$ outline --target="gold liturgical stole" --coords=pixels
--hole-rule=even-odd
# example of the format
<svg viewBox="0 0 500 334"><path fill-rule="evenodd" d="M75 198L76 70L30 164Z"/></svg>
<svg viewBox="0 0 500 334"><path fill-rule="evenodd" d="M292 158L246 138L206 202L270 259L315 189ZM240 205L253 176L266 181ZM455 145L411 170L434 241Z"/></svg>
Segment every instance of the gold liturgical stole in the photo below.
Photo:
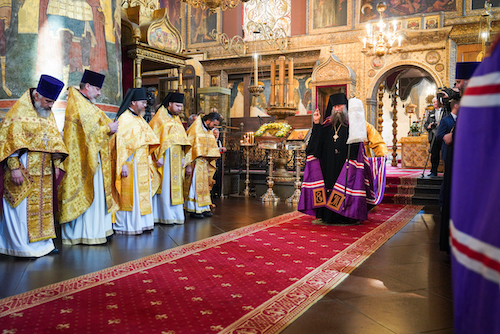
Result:
<svg viewBox="0 0 500 334"><path fill-rule="evenodd" d="M158 110L152 119L149 124L160 141L160 146L154 151L153 156L155 162L164 156L165 152L170 148L170 156L171 200L173 205L183 204L184 202L182 182L183 184L183 172L182 159L184 155L183 147L190 146L185 130L178 116L171 116L163 105ZM163 166L158 169L163 178ZM161 193L161 182L157 193Z"/></svg>
<svg viewBox="0 0 500 334"><path fill-rule="evenodd" d="M114 142L116 146L116 162L115 175L116 179L115 183L116 189L119 195L120 206L120 210L125 211L132 211L133 201L133 177L138 178L139 190L139 201L142 215L151 213L151 197L149 184L152 179L150 154L159 146L159 141L151 128L141 116L137 116L128 110L119 117L119 129L114 138ZM121 174L122 166L127 164L130 175L126 178L122 178ZM134 175L133 163L135 159L137 162L137 175ZM127 162L127 159L133 155L132 161Z"/></svg>
<svg viewBox="0 0 500 334"><path fill-rule="evenodd" d="M15 152L21 153L27 150L27 163L24 170L25 180L21 186L17 186L8 181L4 183L5 193L13 196L9 202L18 205L25 197L27 200L27 219L29 239L32 242L48 239L55 238L53 211L53 183L52 154L58 153L60 157L53 161L58 165L68 154L64 143L57 127L52 113L46 118L39 116L32 103L31 94L32 88L22 95L20 99L16 102L6 115L0 126L0 161L4 161ZM11 171L9 166L4 176L4 180L11 177ZM9 159L18 159L16 156Z"/></svg>
<svg viewBox="0 0 500 334"><path fill-rule="evenodd" d="M70 87L67 104L64 132L64 141L70 153L69 157L64 162L64 167L67 172L59 188L60 209L59 214L59 223L66 223L76 219L88 209L94 200L93 178L99 167L98 154L100 154L107 208L108 213L118 211L118 205L112 197L112 183L109 127L108 124L112 122L103 111L93 104L74 87Z"/></svg>
<svg viewBox="0 0 500 334"><path fill-rule="evenodd" d="M14 208L18 206L30 193L34 189L35 183L34 179L29 173L27 169L21 164L19 164L19 170L21 171L23 179L23 184L19 186L12 183L11 176L11 170L7 169L6 173L7 177L4 177L4 196L9 205Z"/></svg>

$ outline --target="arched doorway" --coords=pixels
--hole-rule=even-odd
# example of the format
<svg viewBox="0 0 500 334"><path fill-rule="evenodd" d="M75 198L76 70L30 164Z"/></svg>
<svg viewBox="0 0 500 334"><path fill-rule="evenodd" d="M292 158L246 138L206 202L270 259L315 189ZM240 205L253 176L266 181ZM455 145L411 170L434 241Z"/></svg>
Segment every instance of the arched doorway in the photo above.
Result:
<svg viewBox="0 0 500 334"><path fill-rule="evenodd" d="M398 64L379 74L377 80L374 80L371 89L371 100L376 102L372 105L373 120L375 118L375 124L381 128L381 134L389 150L390 159L397 154L393 152L393 143L399 142L402 137L407 137L410 129L410 125L415 122L420 128L425 121L425 110L428 105L432 103L432 98L436 93L436 89L442 86L440 78L430 69L420 64ZM415 113L407 113L408 107L413 107ZM383 104L382 111L382 115L377 107L381 103ZM383 92L378 89L382 83L384 87Z"/></svg>

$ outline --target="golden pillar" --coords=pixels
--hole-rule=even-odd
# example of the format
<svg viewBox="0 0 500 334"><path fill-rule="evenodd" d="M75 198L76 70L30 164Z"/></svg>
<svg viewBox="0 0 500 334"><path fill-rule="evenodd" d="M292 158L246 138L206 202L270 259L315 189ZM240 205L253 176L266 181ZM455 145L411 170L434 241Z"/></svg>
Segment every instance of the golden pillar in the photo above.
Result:
<svg viewBox="0 0 500 334"><path fill-rule="evenodd" d="M396 86L393 97L392 105L393 109L393 150L392 157L393 157L392 161L391 166L397 166L397 141L398 143L397 136L397 119L398 121L397 112L397 104L398 92L399 82Z"/></svg>
<svg viewBox="0 0 500 334"><path fill-rule="evenodd" d="M385 84L381 83L378 90L378 111L377 126L377 130L381 135L383 130L383 124L382 126L383 120L383 101L384 89L384 85Z"/></svg>
<svg viewBox="0 0 500 334"><path fill-rule="evenodd" d="M138 88L142 87L142 59L140 58L134 58L134 88Z"/></svg>

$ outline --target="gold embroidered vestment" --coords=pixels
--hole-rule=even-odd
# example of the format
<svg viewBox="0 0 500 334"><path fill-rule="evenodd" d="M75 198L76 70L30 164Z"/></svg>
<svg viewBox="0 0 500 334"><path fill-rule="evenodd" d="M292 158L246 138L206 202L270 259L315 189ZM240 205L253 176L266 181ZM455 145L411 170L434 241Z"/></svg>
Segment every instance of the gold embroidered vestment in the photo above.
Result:
<svg viewBox="0 0 500 334"><path fill-rule="evenodd" d="M61 162L68 154L67 150L57 127L52 113L46 118L39 116L33 105L31 96L32 88L21 96L8 112L0 126L0 162L7 162L4 178L4 196L12 207L16 207L25 197L27 201L27 222L30 243L56 237L54 227L53 198L53 164L57 167L63 169ZM10 182L11 170L20 168L24 176L24 181L22 185L18 186ZM20 155L27 151L27 166L23 168L18 157L9 157L16 152ZM57 158L52 159L52 154L57 154Z"/></svg>
<svg viewBox="0 0 500 334"><path fill-rule="evenodd" d="M197 197L199 206L211 205L210 190L213 177L216 170L216 161L220 156L219 149L212 130L205 129L202 123L202 115L200 115L190 127L187 132L188 139L192 146L184 150L186 151L185 161L185 166L194 163L193 169L196 169L196 177L195 184ZM190 186L193 181L191 176L185 178L185 185L184 190L186 199L190 200L188 196Z"/></svg>
<svg viewBox="0 0 500 334"><path fill-rule="evenodd" d="M64 141L70 154L64 163L66 174L59 189L60 210L59 215L59 223L65 223L70 222L84 213L90 206L94 199L93 178L99 167L98 154L100 154L106 200L108 213L118 211L118 206L112 196L112 178L109 128L108 124L112 122L103 111L93 104L74 87L70 87L67 104L64 132Z"/></svg>
<svg viewBox="0 0 500 334"><path fill-rule="evenodd" d="M185 130L178 116L170 116L166 108L162 105L158 110L152 119L149 124L160 141L160 146L153 152L153 159L156 163L165 153L170 147L170 177L171 191L171 201L172 205L184 204L183 187L183 172L182 159L184 155L183 147L190 146ZM164 178L164 165L157 170ZM162 193L161 182L157 193Z"/></svg>
<svg viewBox="0 0 500 334"><path fill-rule="evenodd" d="M119 128L114 137L116 150L115 186L119 196L120 206L120 210L125 211L132 211L133 205L133 180L137 177L139 188L139 202L142 216L152 212L151 202L150 183L154 172L150 155L159 145L159 141L151 128L141 116L137 116L128 110L119 117ZM124 179L121 175L122 165L128 165L129 176ZM137 171L138 175L134 175L134 161L137 161ZM152 183L152 195L156 192L156 188ZM131 162L126 160L133 155Z"/></svg>

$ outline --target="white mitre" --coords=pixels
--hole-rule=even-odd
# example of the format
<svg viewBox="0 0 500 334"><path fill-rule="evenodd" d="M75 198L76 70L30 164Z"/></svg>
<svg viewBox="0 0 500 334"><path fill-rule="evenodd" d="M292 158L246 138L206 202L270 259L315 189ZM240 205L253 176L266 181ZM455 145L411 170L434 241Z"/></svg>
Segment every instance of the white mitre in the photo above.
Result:
<svg viewBox="0 0 500 334"><path fill-rule="evenodd" d="M367 133L366 126L365 113L362 101L356 98L351 98L348 103L349 131L349 137L346 144L349 144L367 141Z"/></svg>

